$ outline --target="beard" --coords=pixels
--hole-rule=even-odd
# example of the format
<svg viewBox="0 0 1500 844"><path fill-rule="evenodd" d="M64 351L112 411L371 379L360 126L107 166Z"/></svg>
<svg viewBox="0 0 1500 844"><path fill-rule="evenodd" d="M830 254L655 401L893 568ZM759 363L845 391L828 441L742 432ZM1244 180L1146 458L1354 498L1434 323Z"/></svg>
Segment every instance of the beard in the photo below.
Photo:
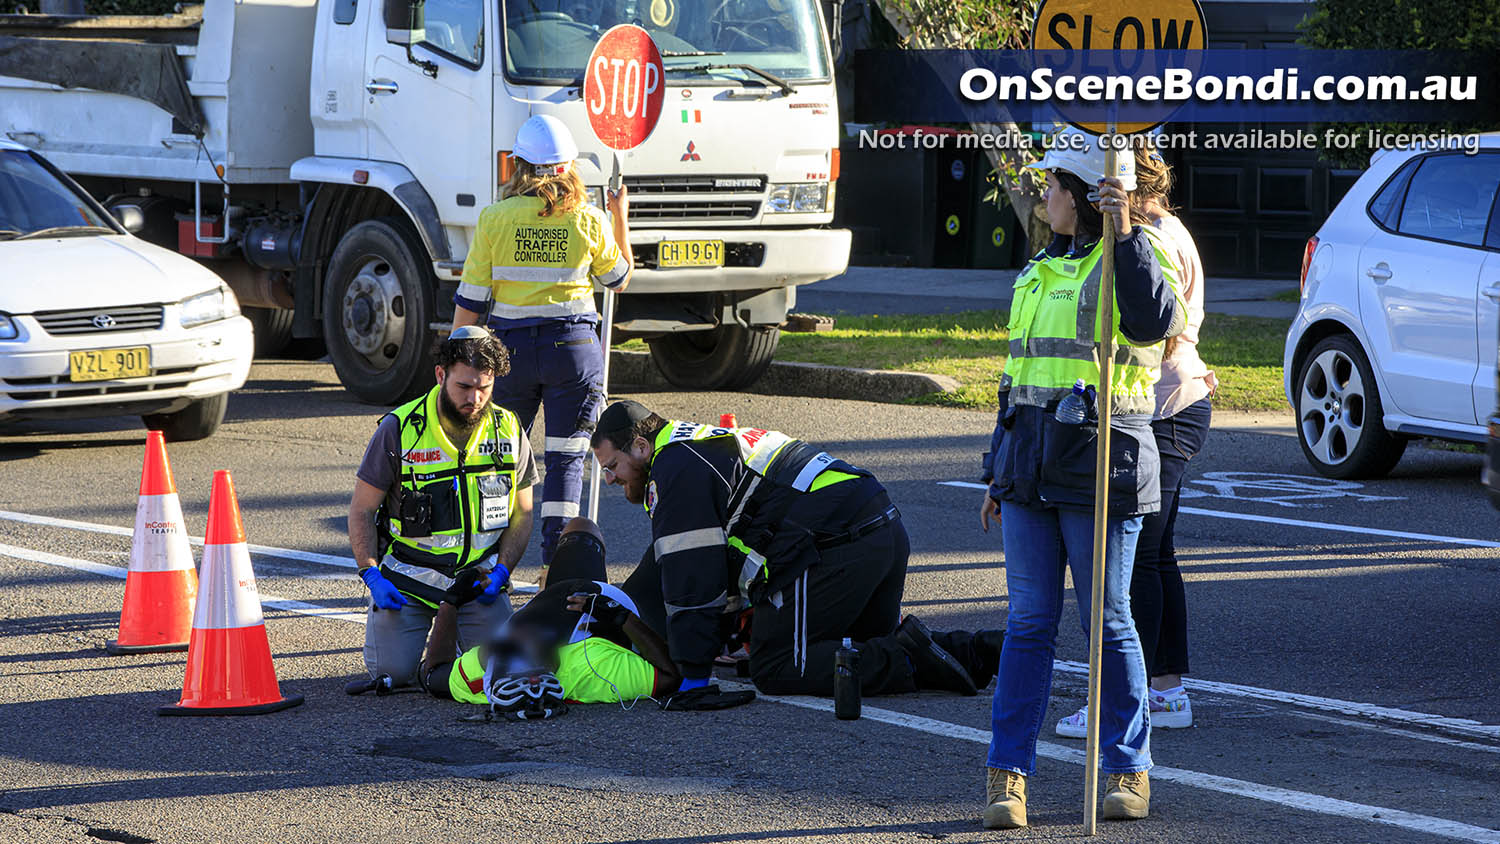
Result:
<svg viewBox="0 0 1500 844"><path fill-rule="evenodd" d="M454 403L444 388L439 390L439 411L447 422L464 431L472 431L483 417L484 413L489 410L489 403L468 406L471 410L466 414L463 409Z"/></svg>
<svg viewBox="0 0 1500 844"><path fill-rule="evenodd" d="M623 490L627 501L633 504L642 504L645 500L645 484L644 473L636 478L623 484Z"/></svg>

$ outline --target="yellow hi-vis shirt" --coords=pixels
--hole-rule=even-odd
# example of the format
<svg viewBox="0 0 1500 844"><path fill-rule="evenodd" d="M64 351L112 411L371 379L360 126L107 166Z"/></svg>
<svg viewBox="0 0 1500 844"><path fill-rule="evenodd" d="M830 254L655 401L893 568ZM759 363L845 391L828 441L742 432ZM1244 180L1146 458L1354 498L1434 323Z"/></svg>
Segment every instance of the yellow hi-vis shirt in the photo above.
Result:
<svg viewBox="0 0 1500 844"><path fill-rule="evenodd" d="M629 702L651 695L657 682L655 668L643 657L611 641L596 636L561 647L558 652L558 667L555 673L564 690L566 701L582 704ZM488 702L483 684L484 667L480 647L475 647L463 654L449 673L449 693L454 700L465 703L484 704Z"/></svg>
<svg viewBox="0 0 1500 844"><path fill-rule="evenodd" d="M617 287L629 270L604 213L590 204L565 215L539 216L545 202L536 196L512 196L486 208L481 214L467 257L455 304L480 313L489 307L491 319L512 321L554 319L595 313L591 277L606 287Z"/></svg>

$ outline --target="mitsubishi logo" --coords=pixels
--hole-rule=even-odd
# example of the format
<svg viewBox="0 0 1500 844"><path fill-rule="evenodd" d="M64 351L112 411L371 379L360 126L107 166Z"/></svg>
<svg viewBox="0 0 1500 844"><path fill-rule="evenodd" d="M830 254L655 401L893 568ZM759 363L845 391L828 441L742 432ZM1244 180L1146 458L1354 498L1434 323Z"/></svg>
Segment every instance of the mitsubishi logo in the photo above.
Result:
<svg viewBox="0 0 1500 844"><path fill-rule="evenodd" d="M701 161L701 157L695 150L695 142L689 141L687 145L685 153L681 157L680 161Z"/></svg>
<svg viewBox="0 0 1500 844"><path fill-rule="evenodd" d="M108 329L116 326L116 321L113 317L106 313L101 313L96 315L92 318L92 322L95 327L99 329Z"/></svg>

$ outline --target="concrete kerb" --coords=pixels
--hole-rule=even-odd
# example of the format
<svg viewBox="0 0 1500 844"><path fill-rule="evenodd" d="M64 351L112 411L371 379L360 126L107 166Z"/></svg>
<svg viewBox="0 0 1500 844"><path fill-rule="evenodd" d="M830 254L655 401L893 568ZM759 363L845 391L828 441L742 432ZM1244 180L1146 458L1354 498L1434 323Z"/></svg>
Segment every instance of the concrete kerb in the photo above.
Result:
<svg viewBox="0 0 1500 844"><path fill-rule="evenodd" d="M774 361L763 376L745 390L758 394L889 402L894 402L959 389L959 381L948 376L902 371L873 370L806 363ZM611 350L610 384L652 388L667 388L671 386L656 368L647 352Z"/></svg>

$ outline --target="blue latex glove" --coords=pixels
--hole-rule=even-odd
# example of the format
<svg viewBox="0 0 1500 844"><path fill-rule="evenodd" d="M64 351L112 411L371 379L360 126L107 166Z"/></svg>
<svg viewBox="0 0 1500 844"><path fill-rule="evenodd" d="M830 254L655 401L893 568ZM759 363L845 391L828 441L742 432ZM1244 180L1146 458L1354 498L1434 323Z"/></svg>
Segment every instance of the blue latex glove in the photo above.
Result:
<svg viewBox="0 0 1500 844"><path fill-rule="evenodd" d="M407 600L391 582L381 574L377 566L370 566L360 570L359 574L370 590L376 609L393 610L398 610L407 604Z"/></svg>
<svg viewBox="0 0 1500 844"><path fill-rule="evenodd" d="M489 585L475 598L479 603L487 606L495 603L505 585L509 582L511 571L502 564L497 563L495 567L489 574Z"/></svg>
<svg viewBox="0 0 1500 844"><path fill-rule="evenodd" d="M708 686L710 682L711 677L695 678L689 678L685 677L682 681L678 691L681 692Z"/></svg>

